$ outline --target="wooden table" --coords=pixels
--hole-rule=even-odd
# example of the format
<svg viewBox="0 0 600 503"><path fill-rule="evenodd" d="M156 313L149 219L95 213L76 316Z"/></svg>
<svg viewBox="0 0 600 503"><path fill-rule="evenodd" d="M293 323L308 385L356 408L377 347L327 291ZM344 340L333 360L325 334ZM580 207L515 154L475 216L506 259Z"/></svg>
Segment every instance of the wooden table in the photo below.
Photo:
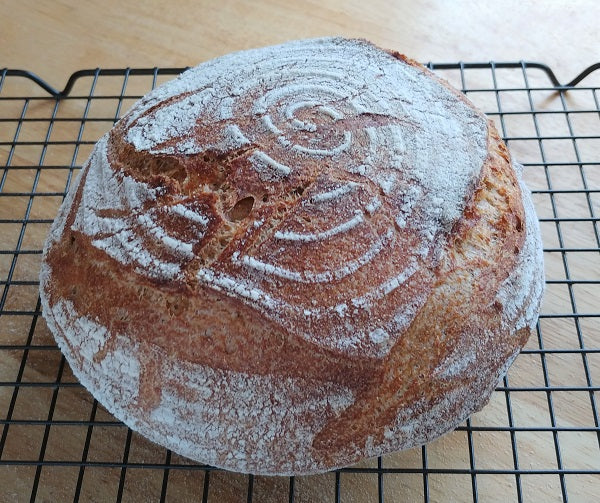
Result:
<svg viewBox="0 0 600 503"><path fill-rule="evenodd" d="M510 0L485 2L430 0L415 2L406 1L316 0L293 2L282 0L265 0L249 2L238 0L201 1L177 0L166 5L160 1L127 2L112 0L97 2L18 0L4 0L0 5L0 65L13 68L23 68L37 73L59 88L70 73L81 68L118 67L188 66L231 51L283 42L291 39L335 35L367 38L383 47L395 49L420 61L494 61L527 59L546 63L554 69L561 81L567 81L586 66L600 60L600 40L598 35L599 3L593 0L574 0L567 2L540 2L529 0Z"/></svg>
<svg viewBox="0 0 600 503"><path fill-rule="evenodd" d="M268 502L290 501L290 483L296 502L336 502L336 487L343 502L473 501L474 489L480 501L531 501L560 501L564 490L572 501L592 501L600 492L598 428L592 404L600 384L600 324L594 314L600 312L600 258L597 217L600 213L600 123L593 91L507 91L500 93L469 92L469 96L487 111L496 111L500 102L506 115L493 114L517 160L526 163L525 177L532 189L544 236L548 284L538 340L534 336L509 372L510 393L495 391L489 405L470 419L469 428L463 427L426 447L383 457L383 476L377 460L364 461L351 472L290 479L247 476L218 471L208 472L187 466L189 461L169 453L118 425L76 382L67 366L63 366L45 322L36 313L39 253L10 253L16 249L38 251L73 171L69 167L82 165L94 142L120 113L113 100L95 100L86 112L86 99L57 102L51 99L0 101L0 118L10 116L16 120L0 123L0 162L9 168L1 172L0 225L0 290L4 304L0 319L0 397L3 436L0 445L0 501L28 501L33 490L39 501L71 501L77 492L83 501L158 501L162 492L169 501L243 501ZM307 37L341 35L367 38L382 46L399 50L422 62L538 60L549 65L563 83L600 58L598 27L600 4L594 1L548 2L353 1L209 1L140 2L140 7L118 1L92 2L5 0L0 6L0 67L29 69L60 89L73 71L84 68L185 67L231 51ZM7 79L0 95L46 95L24 80ZM466 90L491 87L490 68L467 73ZM497 86L523 87L523 72L509 73ZM118 84L99 78L96 94L119 92ZM150 80L131 78L131 93L148 91ZM531 87L549 86L545 75L531 71ZM79 80L73 93L85 96L90 90L90 78ZM448 71L442 75L461 88L460 71ZM56 143L47 148L34 143L47 136ZM76 120L54 123L49 130L50 116ZM597 73L584 82L599 87ZM30 120L16 131L19 115ZM162 466L167 460L174 466L167 475ZM34 142L16 147L11 143L18 133L18 142ZM32 186L47 196L31 196ZM18 380L34 385L13 386ZM81 132L82 144L72 141Z"/></svg>

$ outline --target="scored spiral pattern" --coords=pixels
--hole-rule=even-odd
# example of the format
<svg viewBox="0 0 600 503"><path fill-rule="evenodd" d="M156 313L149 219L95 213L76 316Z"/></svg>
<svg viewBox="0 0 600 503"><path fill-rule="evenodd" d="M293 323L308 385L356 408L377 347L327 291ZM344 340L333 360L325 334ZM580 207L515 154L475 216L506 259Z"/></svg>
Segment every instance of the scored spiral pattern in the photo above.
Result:
<svg viewBox="0 0 600 503"><path fill-rule="evenodd" d="M461 215L467 194L476 179L485 157L485 119L434 80L419 78L420 70L408 65L398 65L394 57L366 45L351 46L329 40L288 44L284 50L251 51L230 55L187 72L175 82L148 95L126 118L128 142L155 155L193 156L209 153L225 156L242 153L246 163L238 169L237 180L256 198L276 187L294 187L303 181L308 187L301 203L270 234L270 242L248 252L235 252L227 264L217 263L199 270L196 278L203 284L238 297L264 311L284 313L279 319L309 334L310 319L318 318L327 331L318 343L349 351L371 347L375 353L382 354L395 342L389 333L399 333L426 298L402 299L407 308L363 331L352 331L352 323L364 324L373 305L410 281L425 282L423 274L414 274L430 261L436 243L440 247L446 232ZM299 282L329 304L318 308L294 301ZM396 267L367 291L360 289L369 275L381 276L380 269L392 259ZM391 257L388 250L404 246L413 251L400 259ZM310 258L316 251L331 258L325 263ZM261 227L265 222L257 217L253 227Z"/></svg>

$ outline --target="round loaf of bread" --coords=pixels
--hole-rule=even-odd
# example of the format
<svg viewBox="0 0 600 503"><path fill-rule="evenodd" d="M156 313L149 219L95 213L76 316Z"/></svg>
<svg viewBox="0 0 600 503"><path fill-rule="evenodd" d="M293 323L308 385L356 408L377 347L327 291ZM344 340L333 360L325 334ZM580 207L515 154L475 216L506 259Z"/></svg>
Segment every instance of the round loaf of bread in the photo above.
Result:
<svg viewBox="0 0 600 503"><path fill-rule="evenodd" d="M62 206L45 245L41 275L41 300L46 320L75 375L112 414L148 438L194 460L237 471L266 474L305 474L323 471L396 450L423 444L454 428L485 403L534 328L543 290L542 248L537 221L528 192L494 126L465 97L415 62L360 40L329 38L303 41L231 54L202 64L145 96L98 142Z"/></svg>

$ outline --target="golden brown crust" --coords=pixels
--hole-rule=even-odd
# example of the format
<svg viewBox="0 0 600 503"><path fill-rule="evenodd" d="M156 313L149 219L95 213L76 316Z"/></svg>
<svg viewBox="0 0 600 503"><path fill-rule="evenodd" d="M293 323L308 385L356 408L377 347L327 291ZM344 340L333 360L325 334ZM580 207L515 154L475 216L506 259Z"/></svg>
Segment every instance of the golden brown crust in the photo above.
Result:
<svg viewBox="0 0 600 503"><path fill-rule="evenodd" d="M499 291L515 275L529 231L522 193L509 154L494 127L464 97L419 64L397 53L390 54L445 89L448 103L461 103L473 124L482 120L487 153L478 172L464 183L466 194L458 219L442 214L436 226L413 229L397 213L409 196L392 190L388 178L338 168L349 160L315 162L314 156L295 157L301 168L285 171L292 154L284 151L244 114L219 122L198 122L192 130L165 140L158 131L153 146L139 150L131 140L131 131L145 127L159 111L196 97L192 91L179 93L126 116L108 135L105 159L90 160L44 254L49 276L41 281L45 312L64 349L78 361L72 364L84 375L88 361L71 342L61 313L67 308L107 332L91 360L99 365L121 349L123 333L139 354L139 389L131 415L151 417L165 399L164 360L173 365L255 377L274 383L299 382L312 384L289 404L291 414L320 425L301 446L296 460L281 446L282 459L272 446L263 465L247 451L240 465L221 454L207 461L252 472L297 473L319 471L390 450L429 441L484 404L500 375L530 334L531 315L520 305L514 309L527 326L507 326ZM143 258L126 264L106 247L115 234L86 230L84 216L88 187L107 175L120 187L129 183L152 196L137 196L129 214L118 208L93 208L94 219L119 222L118 232L131 236L121 247ZM336 130L314 114L299 117L324 127L323 138L336 138L337 130L349 131L361 141L361 132L399 128L412 138L424 127L411 118L367 112L335 121ZM201 152L183 153L177 150L185 135L215 146L220 140L218 130L236 127L252 140L235 148L212 147ZM353 399L345 406L330 397L326 408L313 413L303 405L322 400L324 386ZM147 255L180 272L174 275L143 273L139 266ZM170 382L185 401L201 401L201 391L191 391L190 382ZM281 438L293 437L295 420L279 425ZM241 100L240 109L252 110L253 93ZM264 174L264 161L284 175ZM390 336L376 327L402 327ZM143 251L128 250L128 243L143 243ZM261 153L279 153L279 164ZM248 392L260 395L269 392L259 387ZM107 165L113 174L95 174ZM436 408L445 408L436 426Z"/></svg>
<svg viewBox="0 0 600 503"><path fill-rule="evenodd" d="M386 426L393 423L399 406L409 406L423 399L431 405L440 397L464 386L464 380L473 379L479 370L493 365L496 371L514 352L515 344L523 345L531 333L530 329L521 330L515 339L495 339L488 335L504 331L499 314L501 307L495 300L498 286L507 278L514 267L525 238L524 225L524 213L518 181L507 163L509 153L490 122L490 153L482 169L482 178L461 220L452 231L452 236L441 255L439 265L434 272L434 283L427 301L409 328L382 364L377 376L352 407L348 409L315 440L325 456L337 455L351 444L364 445L369 437L375 436L381 443ZM465 352L477 345L477 364L466 376L441 379L436 373L446 359L458 348ZM372 411L368 416L363 415L365 410Z"/></svg>

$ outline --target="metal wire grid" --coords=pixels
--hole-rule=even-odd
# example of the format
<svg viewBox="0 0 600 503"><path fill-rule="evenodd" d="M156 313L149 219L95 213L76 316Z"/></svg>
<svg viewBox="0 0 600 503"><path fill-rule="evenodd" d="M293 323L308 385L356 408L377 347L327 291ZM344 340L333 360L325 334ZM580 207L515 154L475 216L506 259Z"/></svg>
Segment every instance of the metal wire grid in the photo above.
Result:
<svg viewBox="0 0 600 503"><path fill-rule="evenodd" d="M598 329L600 286L600 235L597 216L600 206L600 87L578 85L597 65L562 87L548 68L536 63L489 63L428 65L471 97L495 121L513 153L525 166L525 175L532 188L544 236L545 256L557 277L547 277L547 295L556 301L540 315L537 332L495 392L483 420L477 414L447 437L446 448L438 449L440 441L399 455L384 457L317 477L268 478L232 474L190 461L147 442L110 416L75 380L41 318L37 278L42 241L64 195L97 138L112 125L136 98L183 69L99 69L75 73L61 93L26 72L0 70L0 156L3 168L0 180L0 420L0 501L336 501L493 501L590 501L587 496L600 492L600 423L596 396L600 374L600 336ZM468 454L455 463L454 451L462 445ZM527 416L531 410L543 411L542 415ZM444 466L444 455L456 464ZM568 371L566 380L555 369Z"/></svg>

